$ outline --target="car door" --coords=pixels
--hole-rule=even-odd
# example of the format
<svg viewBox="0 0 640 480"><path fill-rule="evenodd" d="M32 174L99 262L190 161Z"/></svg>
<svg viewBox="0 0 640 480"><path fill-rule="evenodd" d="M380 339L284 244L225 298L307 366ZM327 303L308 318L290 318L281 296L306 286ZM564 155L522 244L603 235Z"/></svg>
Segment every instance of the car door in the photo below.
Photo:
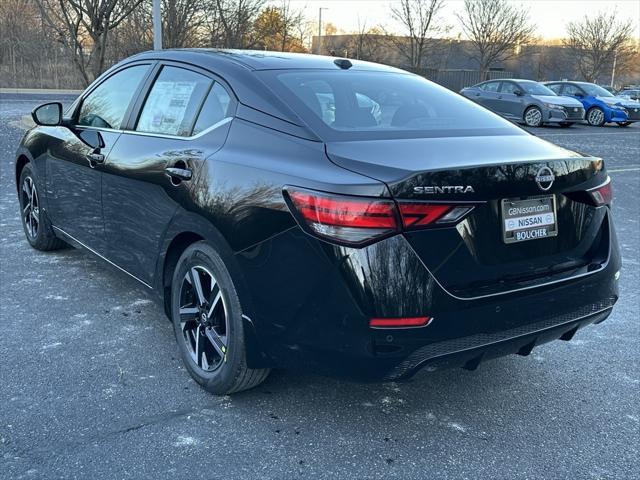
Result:
<svg viewBox="0 0 640 480"><path fill-rule="evenodd" d="M127 129L122 134L104 166L102 197L105 222L105 235L109 244L109 259L146 284L152 285L159 250L163 235L180 204L189 209L191 196L200 171L207 157L221 148L225 141L236 102L220 79L198 68L167 62L158 65L145 86L145 91L137 103Z"/></svg>
<svg viewBox="0 0 640 480"><path fill-rule="evenodd" d="M498 112L505 117L522 119L524 111L524 95L519 96L514 93L519 90L523 92L523 91L515 82L509 81L502 81L498 94L496 103Z"/></svg>
<svg viewBox="0 0 640 480"><path fill-rule="evenodd" d="M501 81L493 81L485 83L481 86L482 90L482 93L480 97L478 97L478 102L485 107L490 109L495 112L497 112L498 106L498 92L500 85Z"/></svg>
<svg viewBox="0 0 640 480"><path fill-rule="evenodd" d="M59 129L62 136L50 145L46 168L46 183L49 215L54 226L96 252L104 254L105 247L101 189L103 163L120 137L122 125L136 95L151 67L148 62L125 67L114 72L86 91L71 112L70 127Z"/></svg>

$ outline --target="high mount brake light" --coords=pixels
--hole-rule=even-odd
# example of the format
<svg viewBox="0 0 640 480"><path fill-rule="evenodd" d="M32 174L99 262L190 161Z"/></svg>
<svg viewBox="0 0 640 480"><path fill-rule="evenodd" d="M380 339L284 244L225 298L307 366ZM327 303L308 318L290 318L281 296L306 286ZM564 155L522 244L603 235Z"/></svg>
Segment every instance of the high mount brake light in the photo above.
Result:
<svg viewBox="0 0 640 480"><path fill-rule="evenodd" d="M401 202L397 204L394 200L332 194L290 187L284 189L284 195L291 210L303 229L312 234L332 242L349 246L364 246L380 239L403 231L414 230L430 226L440 226L456 223L474 207L470 206L460 206L419 202Z"/></svg>
<svg viewBox="0 0 640 480"><path fill-rule="evenodd" d="M587 191L594 202L596 206L600 206L609 205L612 203L613 194L611 181L610 177L607 177L606 181L602 184L594 188Z"/></svg>

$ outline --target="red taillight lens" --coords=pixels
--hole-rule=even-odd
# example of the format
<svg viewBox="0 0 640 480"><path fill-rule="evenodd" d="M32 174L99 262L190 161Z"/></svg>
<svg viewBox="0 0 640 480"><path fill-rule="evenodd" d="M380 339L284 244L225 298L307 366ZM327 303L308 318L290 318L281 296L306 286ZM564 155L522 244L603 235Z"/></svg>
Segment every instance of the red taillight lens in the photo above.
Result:
<svg viewBox="0 0 640 480"><path fill-rule="evenodd" d="M283 193L291 210L301 226L310 233L333 242L350 246L363 246L390 235L406 230L413 230L433 226L442 226L456 223L471 210L474 206L462 205L431 204L422 202L401 202L397 204L392 200L331 194L293 187L286 187Z"/></svg>
<svg viewBox="0 0 640 480"><path fill-rule="evenodd" d="M597 206L610 205L613 197L612 186L610 177L609 176L603 184L588 191L589 194Z"/></svg>
<svg viewBox="0 0 640 480"><path fill-rule="evenodd" d="M406 317L402 318L371 318L368 325L372 328L402 328L421 327L429 325L433 319L429 317Z"/></svg>
<svg viewBox="0 0 640 480"><path fill-rule="evenodd" d="M307 227L318 236L349 245L362 245L376 239L400 231L394 202L390 200L383 200L358 197L351 197L305 190L286 189L286 194Z"/></svg>
<svg viewBox="0 0 640 480"><path fill-rule="evenodd" d="M448 205L438 204L404 203L399 203L399 207L404 227L407 228L425 226L433 223L450 211L452 207Z"/></svg>

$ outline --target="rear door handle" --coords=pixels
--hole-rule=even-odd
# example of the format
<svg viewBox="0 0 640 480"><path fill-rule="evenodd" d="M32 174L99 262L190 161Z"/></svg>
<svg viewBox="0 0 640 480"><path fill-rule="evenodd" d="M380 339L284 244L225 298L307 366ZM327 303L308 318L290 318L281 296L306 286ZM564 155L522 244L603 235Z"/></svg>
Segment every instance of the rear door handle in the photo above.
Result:
<svg viewBox="0 0 640 480"><path fill-rule="evenodd" d="M182 181L189 181L192 177L192 170L187 168L182 168L170 167L165 169L165 173L170 177L175 180Z"/></svg>

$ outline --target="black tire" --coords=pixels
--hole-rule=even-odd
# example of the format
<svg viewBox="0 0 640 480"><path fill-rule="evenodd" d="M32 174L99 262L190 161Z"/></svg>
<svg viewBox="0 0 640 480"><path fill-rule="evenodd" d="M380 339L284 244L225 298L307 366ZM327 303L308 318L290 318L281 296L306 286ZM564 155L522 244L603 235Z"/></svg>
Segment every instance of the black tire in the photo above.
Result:
<svg viewBox="0 0 640 480"><path fill-rule="evenodd" d="M592 126L596 126L600 127L605 124L605 116L604 112L601 108L597 107L592 107L586 112L585 118L588 124Z"/></svg>
<svg viewBox="0 0 640 480"><path fill-rule="evenodd" d="M536 106L531 106L525 110L523 117L525 124L529 127L539 127L543 125L543 114L540 108Z"/></svg>
<svg viewBox="0 0 640 480"><path fill-rule="evenodd" d="M559 125L562 128L567 128L572 126L573 124L574 126L574 122L560 122Z"/></svg>
<svg viewBox="0 0 640 480"><path fill-rule="evenodd" d="M264 381L271 369L252 369L246 366L246 347L244 338L241 303L231 277L221 257L213 247L204 241L199 241L188 247L180 257L173 275L171 288L172 320L179 350L186 368L195 381L208 391L218 395L226 395L255 387Z"/></svg>
<svg viewBox="0 0 640 480"><path fill-rule="evenodd" d="M627 127L633 123L634 122L625 121L627 122L616 122L619 127Z"/></svg>
<svg viewBox="0 0 640 480"><path fill-rule="evenodd" d="M21 221L26 238L30 245L35 249L42 251L51 251L66 247L66 243L56 237L45 210L40 207L41 196L38 191L38 183L31 165L28 163L23 168L20 175L18 195L19 199Z"/></svg>

